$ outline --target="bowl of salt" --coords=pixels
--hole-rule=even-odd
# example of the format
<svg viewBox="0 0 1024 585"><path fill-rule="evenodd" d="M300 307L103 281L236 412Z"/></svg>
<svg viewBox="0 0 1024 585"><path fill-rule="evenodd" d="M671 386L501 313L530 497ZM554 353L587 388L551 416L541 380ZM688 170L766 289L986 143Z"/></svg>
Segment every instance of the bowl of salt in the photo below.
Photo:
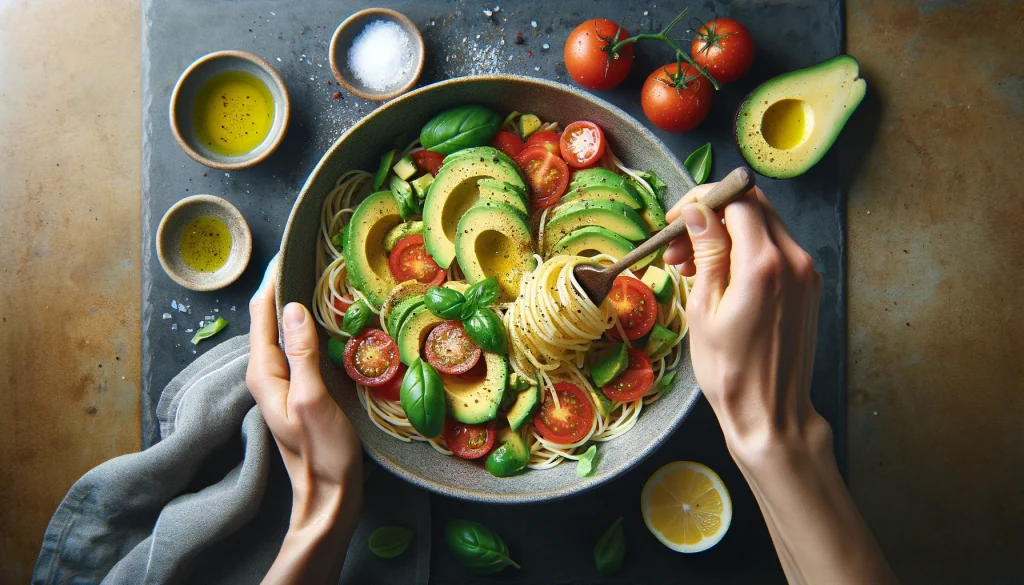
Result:
<svg viewBox="0 0 1024 585"><path fill-rule="evenodd" d="M425 49L422 35L412 21L400 13L389 9L371 8L354 13L339 25L331 40L329 57L332 70L339 83L352 94L365 99L380 101L392 99L406 92L414 86L422 71L425 57Z"/></svg>

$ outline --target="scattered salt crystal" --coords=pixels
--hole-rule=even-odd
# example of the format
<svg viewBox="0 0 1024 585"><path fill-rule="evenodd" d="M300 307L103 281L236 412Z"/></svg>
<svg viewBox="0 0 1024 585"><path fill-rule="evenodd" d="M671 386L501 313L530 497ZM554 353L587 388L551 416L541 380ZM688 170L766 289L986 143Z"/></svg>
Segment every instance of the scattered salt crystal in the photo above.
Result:
<svg viewBox="0 0 1024 585"><path fill-rule="evenodd" d="M488 17L494 16L493 15L493 11L488 9L484 9L483 12L484 15Z"/></svg>
<svg viewBox="0 0 1024 585"><path fill-rule="evenodd" d="M271 12L269 13L273 16L275 16L277 15L273 12Z"/></svg>
<svg viewBox="0 0 1024 585"><path fill-rule="evenodd" d="M187 307L183 304L178 303L177 307L178 311L182 313L186 313L188 311Z"/></svg>
<svg viewBox="0 0 1024 585"><path fill-rule="evenodd" d="M191 328L187 329L185 329L185 333L192 333L195 331Z"/></svg>
<svg viewBox="0 0 1024 585"><path fill-rule="evenodd" d="M540 67L539 66L535 66L534 69L536 71L540 71Z"/></svg>
<svg viewBox="0 0 1024 585"><path fill-rule="evenodd" d="M213 311L215 313L219 313L219 308L214 308Z"/></svg>
<svg viewBox="0 0 1024 585"><path fill-rule="evenodd" d="M538 26L536 21L531 21L531 27L533 28L537 28L537 26Z"/></svg>
<svg viewBox="0 0 1024 585"><path fill-rule="evenodd" d="M477 36L476 34L476 39L479 40L481 36L479 33Z"/></svg>
<svg viewBox="0 0 1024 585"><path fill-rule="evenodd" d="M648 11L644 11L643 14L643 16L648 16Z"/></svg>
<svg viewBox="0 0 1024 585"><path fill-rule="evenodd" d="M281 59L278 57L275 59L279 62L281 62Z"/></svg>
<svg viewBox="0 0 1024 585"><path fill-rule="evenodd" d="M495 13L500 11L500 6L496 5L493 10Z"/></svg>
<svg viewBox="0 0 1024 585"><path fill-rule="evenodd" d="M170 313L166 313L166 312L162 314L162 319L167 320L171 319L172 317Z"/></svg>
<svg viewBox="0 0 1024 585"><path fill-rule="evenodd" d="M204 317L204 320L209 321L211 321L215 318L211 315L209 315Z"/></svg>
<svg viewBox="0 0 1024 585"><path fill-rule="evenodd" d="M407 80L412 71L412 65L415 60L412 43L407 33L395 22L379 20L367 24L356 37L348 53L348 62L353 73L358 80L373 91L385 91L397 87Z"/></svg>
<svg viewBox="0 0 1024 585"><path fill-rule="evenodd" d="M205 321L200 321L198 325L199 328L201 328L205 325Z"/></svg>
<svg viewBox="0 0 1024 585"><path fill-rule="evenodd" d="M172 331L174 331L178 329L178 327L176 323L172 323L171 328Z"/></svg>
<svg viewBox="0 0 1024 585"><path fill-rule="evenodd" d="M542 45L542 49L545 50L546 50L550 49L550 45L547 43L543 43Z"/></svg>
<svg viewBox="0 0 1024 585"><path fill-rule="evenodd" d="M172 300L171 306L172 310L177 310L177 304L176 300Z"/></svg>
<svg viewBox="0 0 1024 585"><path fill-rule="evenodd" d="M230 308L230 310L234 312L235 310L236 312L236 306L234 305L233 304Z"/></svg>

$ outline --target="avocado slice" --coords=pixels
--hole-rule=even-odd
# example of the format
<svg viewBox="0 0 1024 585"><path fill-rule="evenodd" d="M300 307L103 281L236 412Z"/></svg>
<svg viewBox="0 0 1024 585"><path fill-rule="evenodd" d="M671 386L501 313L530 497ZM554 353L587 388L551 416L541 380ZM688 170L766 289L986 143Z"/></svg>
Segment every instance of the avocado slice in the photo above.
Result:
<svg viewBox="0 0 1024 585"><path fill-rule="evenodd" d="M634 184L635 190L643 201L644 207L640 214L651 233L659 231L668 225L665 212L659 196L655 193L645 188L641 184L634 182L631 178L630 182Z"/></svg>
<svg viewBox="0 0 1024 585"><path fill-rule="evenodd" d="M594 225L603 227L627 240L638 241L646 239L650 234L645 221L633 210L622 203L607 201L580 201L559 205L545 227L544 242L544 250L550 250L563 237L582 227Z"/></svg>
<svg viewBox="0 0 1024 585"><path fill-rule="evenodd" d="M507 477L517 474L529 463L530 453L527 443L518 433L511 429L506 428L499 431L496 442L497 446L488 457L485 462L485 468L493 475L497 477Z"/></svg>
<svg viewBox="0 0 1024 585"><path fill-rule="evenodd" d="M510 302L519 295L521 278L525 272L533 270L536 266L529 226L518 210L497 201L481 200L459 220L455 246L458 262L469 283L477 283L489 277L496 277L500 290L498 302Z"/></svg>
<svg viewBox="0 0 1024 585"><path fill-rule="evenodd" d="M441 267L447 269L455 257L455 238L460 220L480 198L478 181L484 178L493 178L507 183L526 192L526 188L515 165L508 162L506 157L494 148L482 147L477 152L491 151L489 155L480 154L476 156L459 155L449 162L447 159L428 189L423 208L424 236L426 250Z"/></svg>
<svg viewBox="0 0 1024 585"><path fill-rule="evenodd" d="M587 169L583 171L577 171L569 188L562 198L562 202L603 200L622 203L635 210L640 210L645 207L644 201L633 186L626 178L605 169ZM587 171L604 171L604 173L592 173ZM582 177L580 173L586 173Z"/></svg>
<svg viewBox="0 0 1024 585"><path fill-rule="evenodd" d="M596 387L604 387L621 374L628 368L629 362L629 358L625 343L619 343L617 347L597 361L591 368L591 377Z"/></svg>
<svg viewBox="0 0 1024 585"><path fill-rule="evenodd" d="M548 257L559 255L573 255L587 257L591 257L601 254L607 254L617 259L632 251L635 247L632 243L618 235L600 226L588 226L576 230L559 240L548 253ZM657 256L659 252L654 252L631 266L631 270L637 271L651 263Z"/></svg>
<svg viewBox="0 0 1024 585"><path fill-rule="evenodd" d="M375 191L380 190L384 185L396 154L396 150L391 150L382 155L378 169L374 176L373 187Z"/></svg>
<svg viewBox="0 0 1024 585"><path fill-rule="evenodd" d="M539 386L531 385L519 392L514 402L508 410L506 415L510 428L514 431L518 431L524 424L530 420L540 401L540 391Z"/></svg>
<svg viewBox="0 0 1024 585"><path fill-rule="evenodd" d="M402 179L407 181L416 171L416 167L410 155L407 155L401 159L394 165L393 169L396 175Z"/></svg>
<svg viewBox="0 0 1024 585"><path fill-rule="evenodd" d="M384 243L386 251L390 252L399 241L406 236L414 234L422 234L423 229L423 225L422 221L413 221L400 224L388 232Z"/></svg>
<svg viewBox="0 0 1024 585"><path fill-rule="evenodd" d="M649 266L641 280L645 284L651 289L657 302L664 304L670 301L673 295L673 283L671 277L661 268L654 266Z"/></svg>
<svg viewBox="0 0 1024 585"><path fill-rule="evenodd" d="M541 123L539 117L533 114L522 114L518 120L517 129L522 139L525 140L540 129Z"/></svg>
<svg viewBox="0 0 1024 585"><path fill-rule="evenodd" d="M397 340L401 362L410 367L420 356L420 351L430 330L443 321L432 314L423 304L413 309L400 325Z"/></svg>
<svg viewBox="0 0 1024 585"><path fill-rule="evenodd" d="M403 324L415 308L424 305L424 295L416 295L407 296L401 300L390 314L386 321L386 329L388 333L393 339L397 340Z"/></svg>
<svg viewBox="0 0 1024 585"><path fill-rule="evenodd" d="M503 162L515 165L513 159L501 151L491 146L481 146L477 147L472 147L460 150L446 156L443 161L446 164L467 157L483 158L485 162Z"/></svg>
<svg viewBox="0 0 1024 585"><path fill-rule="evenodd" d="M499 202L514 208L522 213L524 221L528 214L528 208L525 193L523 193L508 183L488 178L478 180L478 186L481 199L485 199Z"/></svg>
<svg viewBox="0 0 1024 585"><path fill-rule="evenodd" d="M385 239L390 230L403 222L398 207L390 191L380 191L369 196L355 209L345 234L344 254L348 273L354 287L361 292L374 307L379 309L392 289L398 284L391 273L385 248Z"/></svg>
<svg viewBox="0 0 1024 585"><path fill-rule="evenodd" d="M669 329L659 324L655 324L650 333L644 351L647 355L653 359L667 349L676 339L676 334Z"/></svg>
<svg viewBox="0 0 1024 585"><path fill-rule="evenodd" d="M475 424L494 420L497 416L499 406L506 390L508 363L504 356L484 351L483 356L486 368L486 375L482 380L469 381L462 377L441 374L449 412L456 421L469 424Z"/></svg>
<svg viewBox="0 0 1024 585"><path fill-rule="evenodd" d="M411 181L411 185L418 198L422 199L426 197L427 191L434 178L430 173L427 173Z"/></svg>
<svg viewBox="0 0 1024 585"><path fill-rule="evenodd" d="M400 283L390 291L380 309L379 316L382 324L388 322L390 314L397 306L400 301L409 296L414 295L425 295L431 285L418 282L414 280L409 280Z"/></svg>
<svg viewBox="0 0 1024 585"><path fill-rule="evenodd" d="M772 178L790 178L803 174L821 159L835 141L846 122L861 102L866 92L866 83L859 75L859 64L852 56L840 55L813 66L781 75L765 82L751 92L738 109L735 120L735 138L742 155L755 171Z"/></svg>

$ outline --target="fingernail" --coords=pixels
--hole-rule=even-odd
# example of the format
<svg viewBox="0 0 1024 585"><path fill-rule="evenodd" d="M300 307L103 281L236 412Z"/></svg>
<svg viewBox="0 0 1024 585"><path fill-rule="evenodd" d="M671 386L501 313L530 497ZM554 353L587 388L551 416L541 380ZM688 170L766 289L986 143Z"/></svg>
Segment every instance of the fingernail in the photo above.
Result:
<svg viewBox="0 0 1024 585"><path fill-rule="evenodd" d="M707 228L707 219L700 209L692 205L687 205L681 210L681 214L688 231L693 236L701 235Z"/></svg>
<svg viewBox="0 0 1024 585"><path fill-rule="evenodd" d="M291 329L300 326L304 323L306 316L306 312L300 303L290 303L285 308L283 316L283 321L285 329Z"/></svg>

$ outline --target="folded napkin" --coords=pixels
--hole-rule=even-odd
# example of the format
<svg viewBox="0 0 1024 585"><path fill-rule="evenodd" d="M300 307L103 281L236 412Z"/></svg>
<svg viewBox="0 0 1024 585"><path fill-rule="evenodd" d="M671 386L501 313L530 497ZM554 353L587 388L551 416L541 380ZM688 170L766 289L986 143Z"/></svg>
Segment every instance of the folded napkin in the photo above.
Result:
<svg viewBox="0 0 1024 585"><path fill-rule="evenodd" d="M156 408L161 440L145 451L111 459L88 472L72 486L48 525L32 577L32 584L83 584L258 583L274 561L287 528L291 500L290 485L272 437L244 382L250 344L247 335L227 339L192 363L167 385ZM348 552L340 583L403 583L426 584L429 576L430 520L428 495L379 470L368 474L364 512ZM417 537L410 550L397 559L383 561L370 554L366 544L369 533L380 524L400 524L415 530Z"/></svg>

